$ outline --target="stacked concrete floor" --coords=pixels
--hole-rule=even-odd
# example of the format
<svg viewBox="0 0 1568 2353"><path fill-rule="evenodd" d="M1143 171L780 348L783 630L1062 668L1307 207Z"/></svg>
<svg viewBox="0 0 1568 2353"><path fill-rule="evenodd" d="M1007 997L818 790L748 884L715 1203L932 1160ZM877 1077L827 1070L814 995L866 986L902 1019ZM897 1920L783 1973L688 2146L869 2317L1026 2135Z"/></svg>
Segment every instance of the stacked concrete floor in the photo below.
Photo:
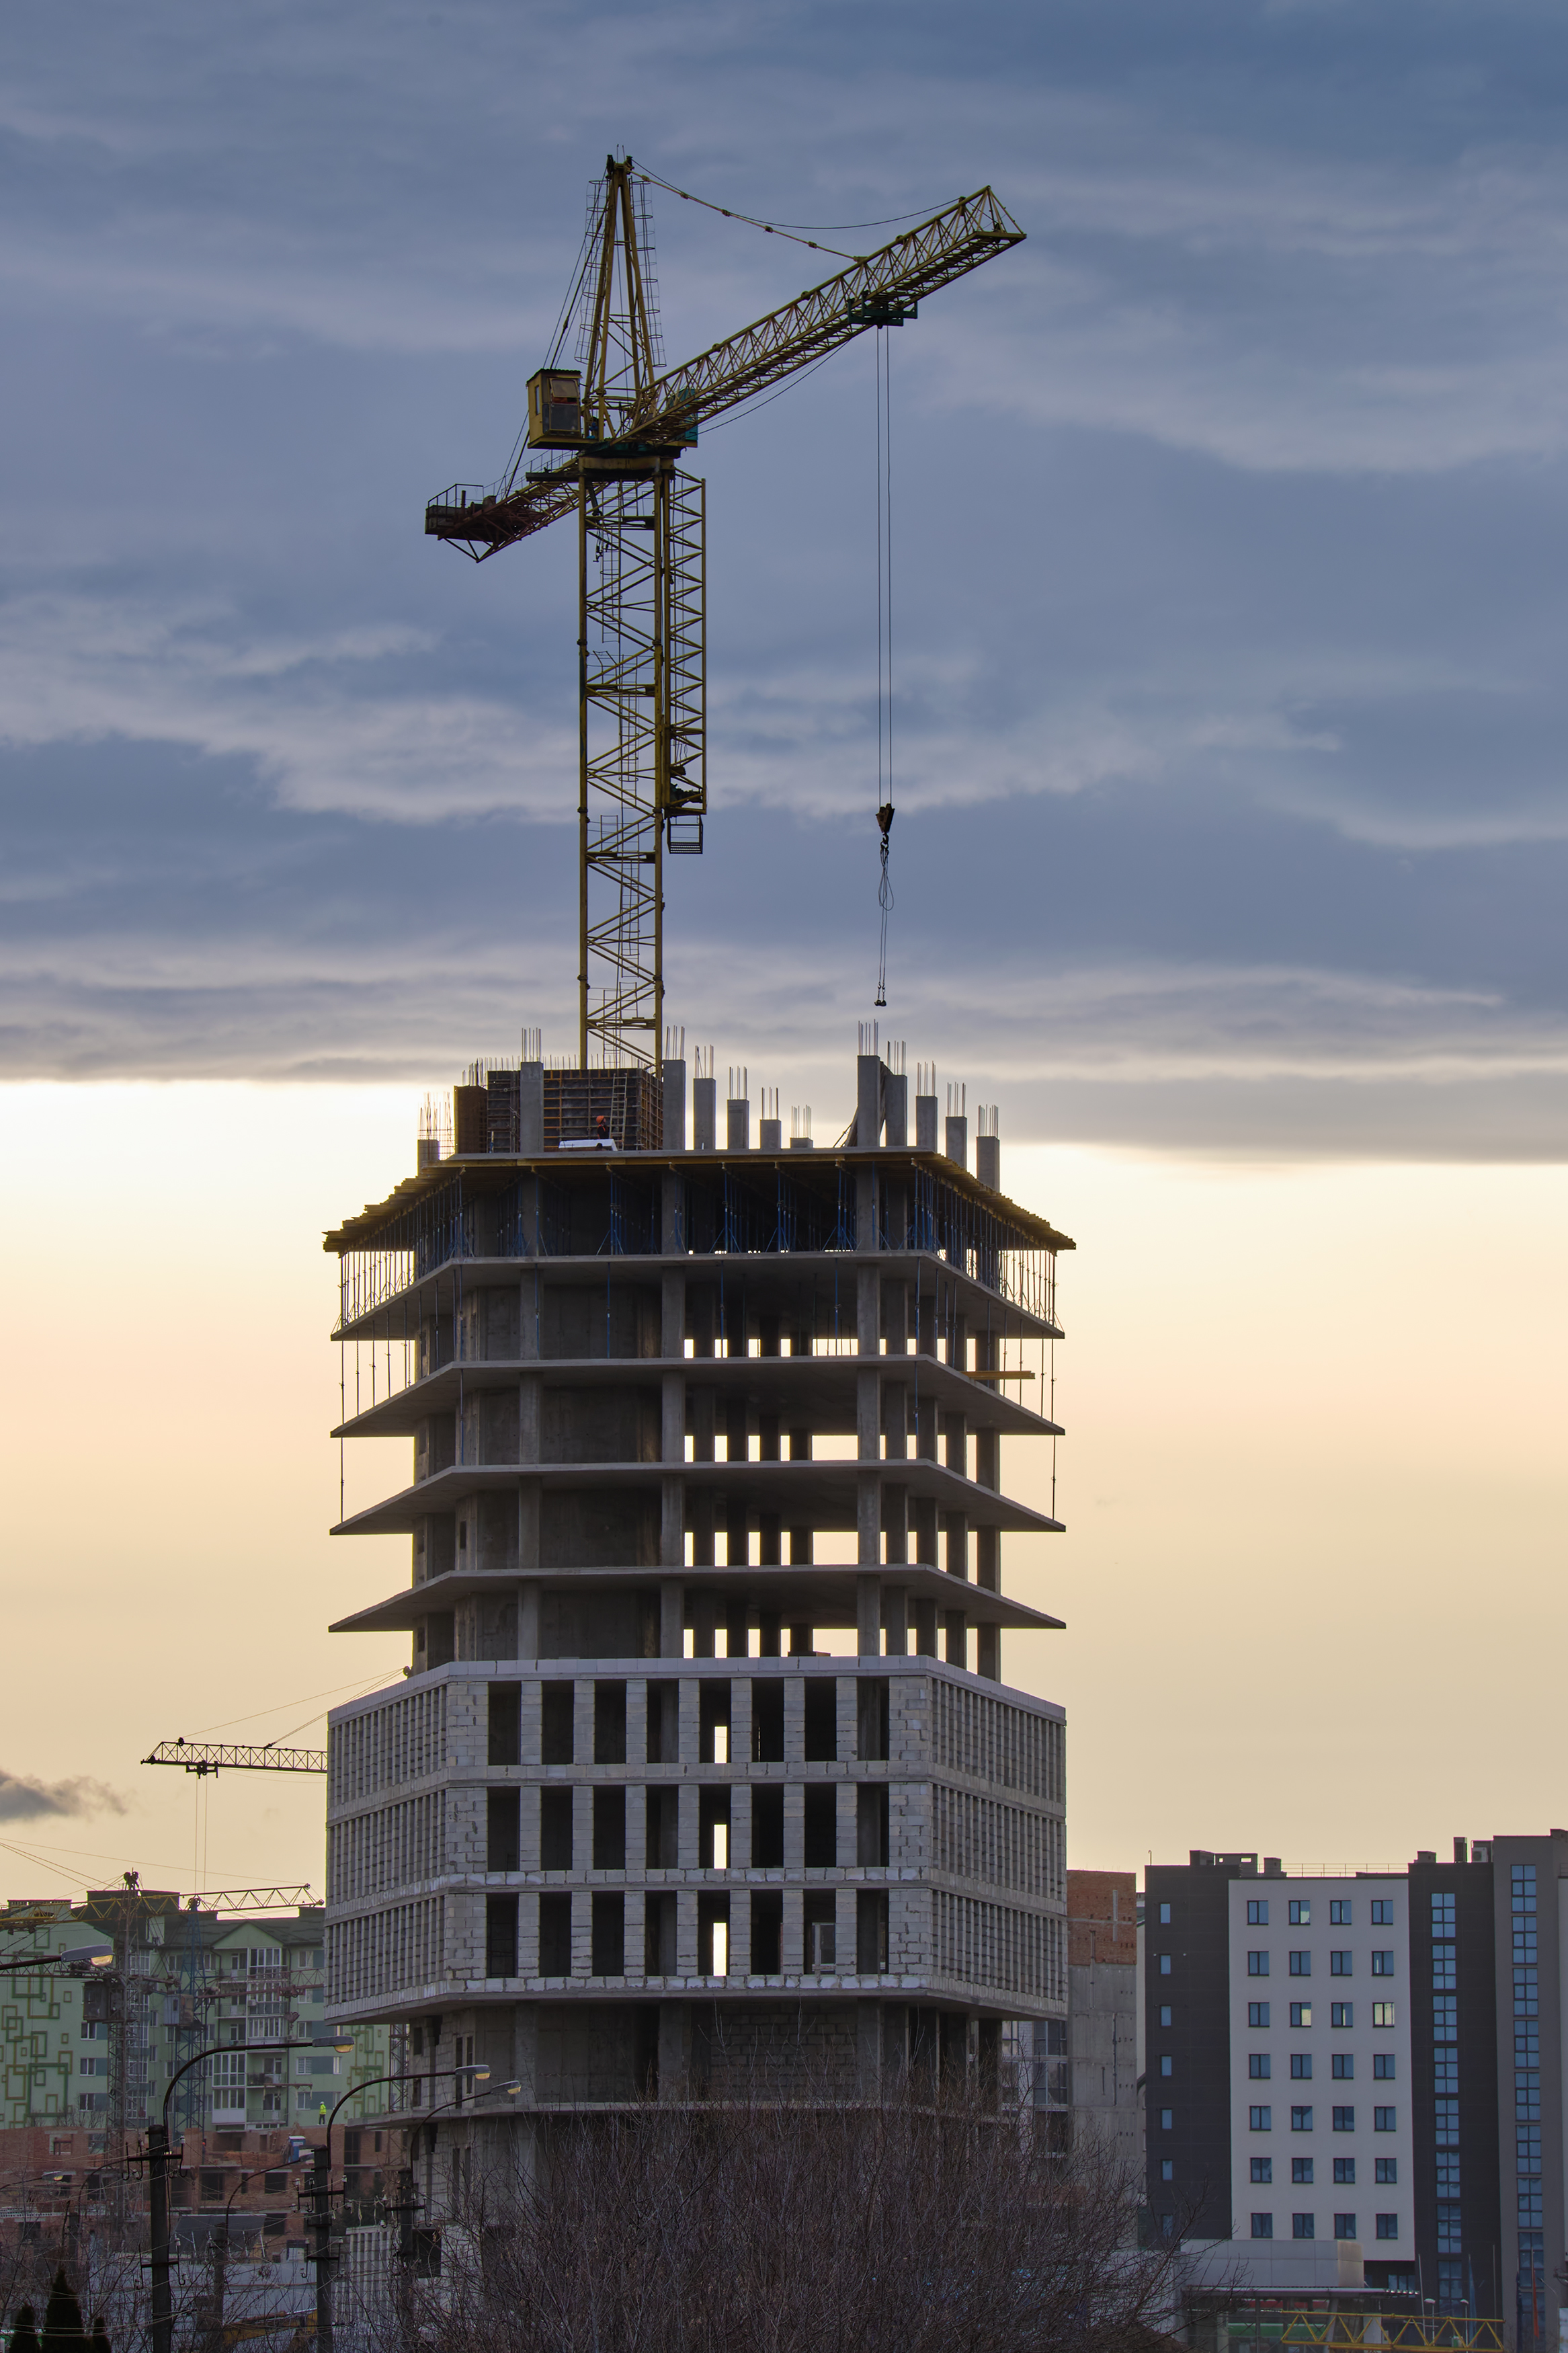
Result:
<svg viewBox="0 0 1568 2353"><path fill-rule="evenodd" d="M342 1629L407 1630L412 1662L396 1685L333 1712L329 1736L329 2014L406 2027L402 2116L417 2116L422 2200L434 2220L479 2157L516 2156L544 2117L651 2098L859 2095L955 2068L997 2081L1008 2022L1066 2015L1063 1711L1000 1683L1001 1634L1056 1624L1002 1591L1000 1536L1058 1525L1001 1493L1001 1437L1046 1440L1058 1231L1001 1196L993 1139L986 1182L970 1173L961 1122L936 1150L935 1099L918 1101L911 1145L902 1077L862 1056L851 1141L831 1150L751 1148L746 1107L731 1104L720 1148L710 1082L698 1081L694 1149L687 1149L685 1066L665 1066L662 1122L676 1149L541 1149L542 1068L506 1074L519 1149L439 1160L327 1239L342 1269L342 1342L360 1404L344 1434L412 1439L414 1482L343 1527L410 1535L412 1582ZM488 2063L490 2084L458 2105L452 2068Z"/></svg>

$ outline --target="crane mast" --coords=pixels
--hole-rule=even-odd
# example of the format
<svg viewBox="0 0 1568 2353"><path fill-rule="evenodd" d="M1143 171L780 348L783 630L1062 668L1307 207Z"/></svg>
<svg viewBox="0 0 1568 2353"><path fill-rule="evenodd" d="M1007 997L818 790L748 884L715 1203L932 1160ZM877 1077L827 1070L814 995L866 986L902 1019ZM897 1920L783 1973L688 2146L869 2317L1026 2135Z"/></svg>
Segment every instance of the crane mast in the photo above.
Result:
<svg viewBox="0 0 1568 2353"><path fill-rule="evenodd" d="M679 463L708 420L807 367L858 334L914 318L919 301L1023 237L988 187L947 207L919 227L673 371L662 365L646 176L611 156L594 189L574 302L550 363L530 378L528 425L506 475L491 488L457 483L426 505L425 530L479 560L574 512L579 548L579 1064L658 1071L663 1027L664 856L701 853L706 813L705 484ZM574 313L579 327L574 367L561 355ZM556 465L528 470L527 450L562 452Z"/></svg>

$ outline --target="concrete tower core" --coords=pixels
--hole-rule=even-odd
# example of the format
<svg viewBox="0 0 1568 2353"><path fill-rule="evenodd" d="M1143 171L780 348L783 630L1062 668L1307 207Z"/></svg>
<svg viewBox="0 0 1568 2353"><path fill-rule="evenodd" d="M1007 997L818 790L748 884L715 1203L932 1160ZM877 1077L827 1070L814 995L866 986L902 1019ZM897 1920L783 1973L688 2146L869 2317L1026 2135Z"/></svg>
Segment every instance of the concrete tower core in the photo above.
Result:
<svg viewBox="0 0 1568 2353"><path fill-rule="evenodd" d="M407 1630L413 1649L405 1681L331 1712L328 1787L328 2015L407 2028L395 2123L416 2125L414 2166L426 2218L549 2116L657 2098L865 2095L906 2074L959 2067L998 2080L1006 2023L1066 2016L1064 1711L1001 1683L1001 1633L1060 1624L1002 1592L1000 1535L1060 1525L1001 1492L1001 1438L1047 1438L1058 1231L1003 1197L994 1128L979 1177L968 1172L966 1123L937 1151L935 1097L919 1098L911 1146L904 1077L863 1054L849 1141L826 1150L784 1146L774 1119L751 1148L749 1106L733 1103L721 1149L711 1078L696 1083L696 1149L686 1150L686 1065L643 1082L637 1137L662 1128L674 1146L546 1148L570 1075L525 1062L489 1080L500 1110L458 1104L458 1147L326 1238L340 1261L349 1405L342 1435L410 1437L414 1481L338 1531L410 1535L412 1583L333 1630ZM488 2063L490 2083L456 2105L453 2067Z"/></svg>

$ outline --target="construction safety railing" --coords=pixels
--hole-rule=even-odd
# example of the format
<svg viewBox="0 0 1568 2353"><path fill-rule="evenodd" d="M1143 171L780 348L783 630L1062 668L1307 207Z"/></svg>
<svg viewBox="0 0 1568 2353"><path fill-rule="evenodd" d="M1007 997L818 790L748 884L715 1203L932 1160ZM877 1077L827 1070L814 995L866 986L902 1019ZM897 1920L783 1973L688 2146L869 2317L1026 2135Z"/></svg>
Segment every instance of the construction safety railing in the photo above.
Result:
<svg viewBox="0 0 1568 2353"><path fill-rule="evenodd" d="M1500 2318L1468 2316L1440 2316L1431 2312L1406 2316L1378 2311L1295 2311L1286 2316L1277 2341L1283 2347L1323 2348L1329 2353L1505 2353L1504 2324Z"/></svg>
<svg viewBox="0 0 1568 2353"><path fill-rule="evenodd" d="M544 1176L477 1193L459 1176L384 1220L373 1247L340 1252L340 1332L395 1304L404 1310L400 1329L388 1321L384 1336L413 1341L420 1324L416 1298L418 1283L471 1260L658 1256L661 1245L661 1186L658 1173L606 1167L602 1187L569 1188ZM753 1170L719 1163L711 1172L682 1177L675 1223L678 1252L699 1257L849 1253L858 1247L858 1222L853 1171L842 1164L795 1176L767 1165ZM879 1249L934 1255L1033 1319L1055 1324L1056 1252L1025 1241L1017 1224L924 1167L908 1187L883 1198L877 1238Z"/></svg>

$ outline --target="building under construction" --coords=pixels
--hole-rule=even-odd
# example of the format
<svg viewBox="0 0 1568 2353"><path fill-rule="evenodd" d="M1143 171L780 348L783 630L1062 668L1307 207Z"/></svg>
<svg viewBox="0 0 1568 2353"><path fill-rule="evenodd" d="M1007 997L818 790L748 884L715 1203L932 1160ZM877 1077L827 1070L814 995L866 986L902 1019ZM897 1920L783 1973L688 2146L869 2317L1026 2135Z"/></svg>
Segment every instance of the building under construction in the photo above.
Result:
<svg viewBox="0 0 1568 2353"><path fill-rule="evenodd" d="M971 1171L967 1122L909 1089L900 1054L861 1053L846 1139L821 1150L729 1099L678 1058L635 1080L635 1142L561 1133L559 1075L535 1059L457 1091L454 1155L437 1158L325 1240L340 1264L346 1438L398 1436L412 1441L411 1482L340 1528L408 1536L410 1581L337 1630L405 1631L410 1662L395 1685L332 1711L329 1736L328 2017L404 2024L420 2202L438 2220L457 2180L555 2114L653 2098L859 2093L955 2069L998 2081L1013 2022L1066 2015L1063 1711L1002 1683L1002 1640L1058 1624L1003 1590L1002 1535L1058 1525L1002 1490L1002 1438L1035 1440L1048 1490L1057 1255L1071 1242L1001 1193L998 1138L983 1134ZM492 2071L476 2100L450 2073L472 2062Z"/></svg>

